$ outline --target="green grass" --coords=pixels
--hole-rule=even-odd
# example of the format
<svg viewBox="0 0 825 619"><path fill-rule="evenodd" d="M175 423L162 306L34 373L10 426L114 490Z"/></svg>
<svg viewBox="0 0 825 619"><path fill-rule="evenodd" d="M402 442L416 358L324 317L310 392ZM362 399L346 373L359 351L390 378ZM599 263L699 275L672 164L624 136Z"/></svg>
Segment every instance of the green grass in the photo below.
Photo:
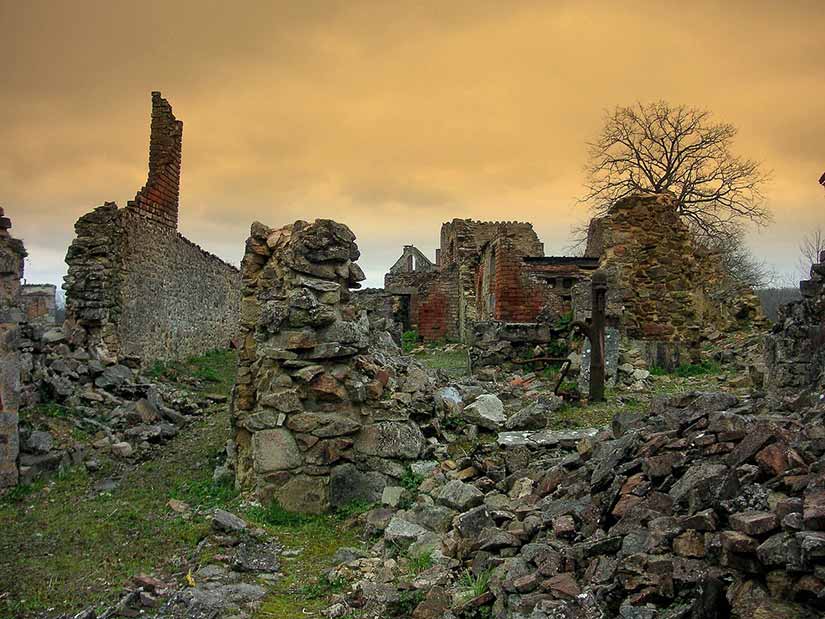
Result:
<svg viewBox="0 0 825 619"><path fill-rule="evenodd" d="M465 570L460 578L459 583L472 598L477 597L486 593L489 587L492 571L486 570L476 576L469 570Z"/></svg>
<svg viewBox="0 0 825 619"><path fill-rule="evenodd" d="M704 361L698 364L682 364L677 367L671 372L661 367L655 366L650 369L650 373L655 376L660 376L671 375L682 378L717 375L722 372L722 367L717 362L709 361Z"/></svg>
<svg viewBox="0 0 825 619"><path fill-rule="evenodd" d="M6 494L0 508L0 590L9 594L0 600L0 616L26 617L52 609L49 613L72 612L93 604L105 605L114 601L132 576L144 572L172 578L178 568L171 562L192 549L210 528L204 515L187 518L173 512L165 505L169 498L176 496L192 502L193 507L206 502L199 499L204 490L185 492L187 488L205 488L211 481L213 456L223 444L229 430L227 414L204 418L168 445L160 457L124 471L114 491L101 494L93 491L94 479L82 468L73 469L49 481Z"/></svg>
<svg viewBox="0 0 825 619"><path fill-rule="evenodd" d="M446 351L438 349L427 349L415 355L416 359L421 362L424 366L434 369L440 369L444 370L451 376L457 377L467 375L468 373L468 361L467 352L463 350Z"/></svg>
<svg viewBox="0 0 825 619"><path fill-rule="evenodd" d="M413 555L407 557L407 570L410 575L417 575L426 570L432 567L435 563L432 550L429 550Z"/></svg>
<svg viewBox="0 0 825 619"><path fill-rule="evenodd" d="M402 350L406 353L411 352L419 342L419 335L417 330L410 330L403 333L401 338Z"/></svg>
<svg viewBox="0 0 825 619"><path fill-rule="evenodd" d="M147 375L156 380L163 380L184 385L200 391L228 394L233 386L237 364L237 354L231 350L214 350L203 355L187 359L182 361L156 362L147 370ZM192 384L193 379L201 384Z"/></svg>

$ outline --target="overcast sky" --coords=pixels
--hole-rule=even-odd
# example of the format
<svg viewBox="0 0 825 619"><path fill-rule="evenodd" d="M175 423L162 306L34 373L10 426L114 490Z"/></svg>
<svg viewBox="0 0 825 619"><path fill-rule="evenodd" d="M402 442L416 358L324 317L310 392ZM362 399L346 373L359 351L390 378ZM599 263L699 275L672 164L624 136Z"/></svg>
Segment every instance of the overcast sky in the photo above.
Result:
<svg viewBox="0 0 825 619"><path fill-rule="evenodd" d="M298 219L333 218L349 225L357 236L369 285L378 285L404 244L412 243L433 257L441 223L453 218L532 221L549 254L564 254L572 225L588 217L575 198L581 194L587 142L599 132L605 108L659 99L702 107L740 128L734 150L774 171L767 192L776 223L748 237L755 254L793 278L800 237L825 222L825 193L816 181L825 169L825 37L819 2L689 2L372 1L209 2L204 0L83 1L0 0L0 52L3 62L0 96L0 202L31 254L26 266L29 282L60 282L75 219L107 200L123 206L146 181L151 90L161 90L184 125L180 229L190 239L237 265L252 220L276 227Z"/></svg>

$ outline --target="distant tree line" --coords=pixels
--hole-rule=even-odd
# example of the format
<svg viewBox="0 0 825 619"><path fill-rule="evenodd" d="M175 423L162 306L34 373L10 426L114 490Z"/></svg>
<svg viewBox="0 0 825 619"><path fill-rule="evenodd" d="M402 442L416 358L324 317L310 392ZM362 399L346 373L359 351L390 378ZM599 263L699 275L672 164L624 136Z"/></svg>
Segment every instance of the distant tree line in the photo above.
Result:
<svg viewBox="0 0 825 619"><path fill-rule="evenodd" d="M755 291L760 300L762 305L763 311L770 320L775 322L778 317L778 310L780 306L800 299L801 295L798 288L788 287L783 287L779 288L764 288Z"/></svg>

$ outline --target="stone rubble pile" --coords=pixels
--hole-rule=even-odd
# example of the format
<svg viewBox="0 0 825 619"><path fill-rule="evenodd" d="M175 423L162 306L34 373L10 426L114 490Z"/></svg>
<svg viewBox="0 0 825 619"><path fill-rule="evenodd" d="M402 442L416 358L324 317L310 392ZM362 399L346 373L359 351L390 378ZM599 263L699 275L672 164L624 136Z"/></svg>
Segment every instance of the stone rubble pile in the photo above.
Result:
<svg viewBox="0 0 825 619"><path fill-rule="evenodd" d="M37 410L36 404L47 402L49 407L59 406L61 411L70 411L63 416L78 432L62 436L40 423L33 427L27 414L22 417L20 427L20 480L28 484L40 474L64 467L83 464L92 471L100 467L100 456L109 455L119 458L142 457L152 452L154 448L175 436L191 417L203 414L212 402L220 400L220 396L196 397L187 391L151 381L139 371L136 361L127 359L121 363L93 358L85 349L72 346L62 328L53 328L24 324L19 342L21 357L24 409Z"/></svg>
<svg viewBox="0 0 825 619"><path fill-rule="evenodd" d="M355 609L365 617L408 616L418 619L467 616L530 619L783 617L789 619L822 617L825 606L825 407L795 416L753 415L751 403L723 393L693 393L656 398L646 413L618 413L610 430L504 432L497 445L483 445L465 457L417 466L418 471L432 470L404 509L376 508L364 516L366 527L383 535L369 558L354 558L337 566L330 576L352 579L352 590L334 600L326 615L340 618Z"/></svg>

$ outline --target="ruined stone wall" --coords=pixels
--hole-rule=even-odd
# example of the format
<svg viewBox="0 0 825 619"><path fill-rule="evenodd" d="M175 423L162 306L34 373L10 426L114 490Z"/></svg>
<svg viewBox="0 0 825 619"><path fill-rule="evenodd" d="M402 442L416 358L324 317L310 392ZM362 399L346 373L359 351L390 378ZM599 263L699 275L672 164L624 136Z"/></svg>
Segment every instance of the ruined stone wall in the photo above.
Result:
<svg viewBox="0 0 825 619"><path fill-rule="evenodd" d="M300 221L275 231L259 223L253 224L242 266L243 288L239 369L233 401L233 419L237 457L237 484L242 490L253 491L263 501L277 500L285 509L317 513L355 499L377 501L387 485L397 484L404 471L404 462L417 458L424 448L424 438L418 424L410 420L411 414L423 410L417 402L430 390L422 369L408 368L404 375L368 355L369 325L366 312L358 313L350 301L349 289L365 278L355 262L359 256L353 233L345 226L325 219L309 223Z"/></svg>
<svg viewBox="0 0 825 619"><path fill-rule="evenodd" d="M173 117L169 103L153 92L149 177L146 185L126 208L120 210L115 203L107 203L79 219L75 226L76 237L67 253L68 274L65 281L67 326L74 344L86 346L100 358L139 357L144 363L179 358L227 347L237 332L240 292L240 271L181 236L176 230L182 124Z"/></svg>
<svg viewBox="0 0 825 619"><path fill-rule="evenodd" d="M821 252L818 263L811 266L810 279L800 282L802 299L780 307L779 316L770 335L765 339L765 362L766 366L765 387L769 392L779 395L800 395L803 391L812 389L820 391L825 388L825 252Z"/></svg>
<svg viewBox="0 0 825 619"><path fill-rule="evenodd" d="M700 338L702 330L732 330L762 320L758 301L753 291L734 284L723 270L719 256L698 250L691 233L678 214L675 195L667 194L636 194L616 202L604 217L594 218L590 225L586 256L600 256L600 267L609 273L609 311L621 315L621 327L628 337L648 340L693 342Z"/></svg>
<svg viewBox="0 0 825 619"><path fill-rule="evenodd" d="M11 237L8 231L11 227L11 222L0 207L0 488L16 485L18 480L18 469L17 462L19 451L18 416L21 368L18 347L18 325L24 318L20 306L20 281L23 275L24 260L26 253L22 242Z"/></svg>
<svg viewBox="0 0 825 619"><path fill-rule="evenodd" d="M27 322L41 324L55 324L57 311L56 302L56 286L49 284L26 284L22 286L22 305L25 316Z"/></svg>
<svg viewBox="0 0 825 619"><path fill-rule="evenodd" d="M67 304L67 319L90 348L97 349L102 355L119 357L136 356L146 362L179 358L227 347L237 332L240 292L240 277L237 269L198 247L172 229L129 208L119 210L114 203L107 203L78 221L76 228L77 236L67 255L69 270L66 278Z"/></svg>
<svg viewBox="0 0 825 619"><path fill-rule="evenodd" d="M393 293L408 295L410 300L409 310L410 326L418 331L420 337L425 341L434 341L446 339L454 341L460 339L460 313L459 272L456 265L449 265L437 271L415 272L386 274L385 279L386 290Z"/></svg>
<svg viewBox="0 0 825 619"><path fill-rule="evenodd" d="M505 237L496 239L485 246L477 272L476 288L477 316L480 320L497 320L511 322L531 322L541 319L556 319L572 311L572 287L576 282L589 279L589 272L595 269L596 261L584 258L561 258L523 257L510 239Z"/></svg>

